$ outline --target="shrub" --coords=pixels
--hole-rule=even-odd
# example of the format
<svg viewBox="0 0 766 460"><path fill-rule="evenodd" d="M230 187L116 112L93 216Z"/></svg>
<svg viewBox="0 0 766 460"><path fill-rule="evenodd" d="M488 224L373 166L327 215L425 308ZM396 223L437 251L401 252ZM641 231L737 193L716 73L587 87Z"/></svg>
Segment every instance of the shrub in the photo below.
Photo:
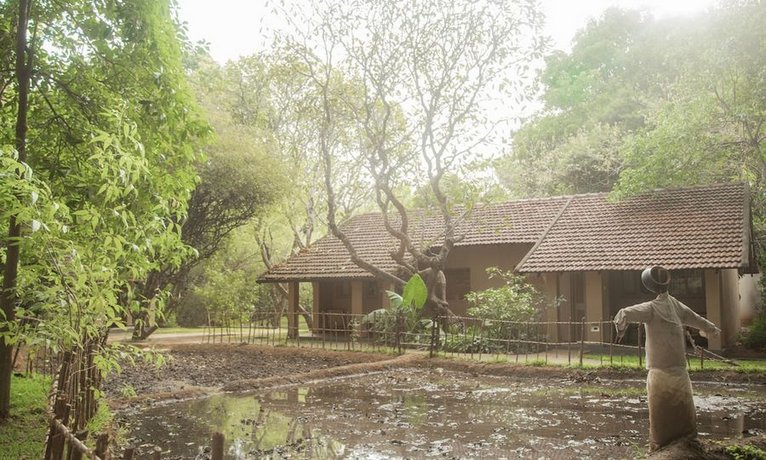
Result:
<svg viewBox="0 0 766 460"><path fill-rule="evenodd" d="M756 447L748 445L735 445L726 447L726 453L732 456L733 459L738 460L766 460L766 451L760 449Z"/></svg>
<svg viewBox="0 0 766 460"><path fill-rule="evenodd" d="M479 334L475 327L470 327L464 331L458 334L447 334L442 337L441 342L441 349L447 352L462 353L494 353L504 350L502 344L494 342L487 337Z"/></svg>
<svg viewBox="0 0 766 460"><path fill-rule="evenodd" d="M747 331L741 334L740 339L743 345L752 349L766 349L766 312L761 311L753 320Z"/></svg>
<svg viewBox="0 0 766 460"><path fill-rule="evenodd" d="M486 320L517 322L529 322L537 320L546 304L545 299L534 286L528 283L524 277L516 275L509 271L505 272L495 267L486 269L490 279L500 278L504 282L503 286L469 293L465 296L471 307L467 310L470 316Z"/></svg>

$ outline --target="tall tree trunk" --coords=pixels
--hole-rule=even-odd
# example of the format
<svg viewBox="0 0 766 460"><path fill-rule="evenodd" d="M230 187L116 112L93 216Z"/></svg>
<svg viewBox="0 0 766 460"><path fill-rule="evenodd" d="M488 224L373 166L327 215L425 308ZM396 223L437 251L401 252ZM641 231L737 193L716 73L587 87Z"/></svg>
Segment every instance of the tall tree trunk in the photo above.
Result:
<svg viewBox="0 0 766 460"><path fill-rule="evenodd" d="M16 39L16 73L18 85L18 107L15 131L15 144L19 162L26 162L26 149L28 97L30 84L31 58L27 60L27 38L28 18L31 0L19 0L18 21ZM11 215L9 223L9 231L6 243L6 262L3 274L3 283L0 295L0 306L5 316L5 321L11 323L16 319L14 310L17 302L16 290L19 260L19 247L21 232L21 228L15 217ZM12 367L12 357L13 345L6 342L5 338L0 338L0 419L5 420L9 417Z"/></svg>

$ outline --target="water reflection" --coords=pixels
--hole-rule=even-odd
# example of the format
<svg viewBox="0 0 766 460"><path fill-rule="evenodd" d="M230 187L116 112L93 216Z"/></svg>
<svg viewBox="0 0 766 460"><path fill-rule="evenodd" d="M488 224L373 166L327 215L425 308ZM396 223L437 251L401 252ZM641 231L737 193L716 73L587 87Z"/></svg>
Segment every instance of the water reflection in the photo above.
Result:
<svg viewBox="0 0 766 460"><path fill-rule="evenodd" d="M643 382L603 382L591 387L563 380L534 381L471 376L451 372L436 373L423 370L400 370L395 372L282 389L262 394L217 395L204 399L155 407L136 415L132 433L137 443L156 443L164 449L163 458L193 458L208 441L213 430L225 433L230 458L313 458L496 457L556 456L565 449L569 457L633 457L646 445L647 417ZM700 435L716 439L765 431L766 417L760 407L766 397L762 390L735 386L696 385Z"/></svg>

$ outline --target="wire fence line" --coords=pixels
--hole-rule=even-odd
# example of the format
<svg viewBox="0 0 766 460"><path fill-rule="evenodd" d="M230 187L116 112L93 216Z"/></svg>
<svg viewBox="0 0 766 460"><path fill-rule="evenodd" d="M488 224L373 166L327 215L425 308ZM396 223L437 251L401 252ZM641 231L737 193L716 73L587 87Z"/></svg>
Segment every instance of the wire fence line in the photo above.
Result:
<svg viewBox="0 0 766 460"><path fill-rule="evenodd" d="M632 355L638 359L638 368L643 366L644 330L642 324L635 323L630 325L624 341L618 342L616 329L611 321L529 321L484 320L473 317L450 316L411 321L393 312L383 313L379 315L325 312L313 314L309 321L297 313L292 323L286 314L277 322L273 318L247 322L212 325L204 327L202 343L245 343L278 346L292 346L347 351L363 351L396 353L400 354L412 350L427 351L430 356L451 356L479 360L494 359L520 363L582 365L614 365L633 361ZM711 357L710 353L695 344L690 344L690 349L703 368L705 359Z"/></svg>

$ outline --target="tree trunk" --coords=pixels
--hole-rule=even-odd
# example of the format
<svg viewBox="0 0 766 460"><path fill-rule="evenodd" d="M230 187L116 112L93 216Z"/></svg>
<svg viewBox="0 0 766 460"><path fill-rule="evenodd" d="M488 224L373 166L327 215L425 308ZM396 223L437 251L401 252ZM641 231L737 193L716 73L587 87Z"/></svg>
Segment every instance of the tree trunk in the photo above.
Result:
<svg viewBox="0 0 766 460"><path fill-rule="evenodd" d="M298 313L303 316L304 319L309 328L309 329L313 331L313 312L308 309L302 304L299 301L298 306ZM286 287L282 283L278 283L274 286L276 286L278 294L281 299L280 304L283 302L287 302L288 296L288 292ZM281 310L284 311L284 306Z"/></svg>
<svg viewBox="0 0 766 460"><path fill-rule="evenodd" d="M27 60L27 34L29 6L29 0L19 0L18 21L16 39L16 72L19 96L15 132L15 144L19 162L26 162L26 148L28 96L30 83L31 59ZM12 214L9 223L9 231L6 246L6 264L4 268L2 291L0 295L0 306L5 316L5 321L11 324L15 319L15 307L17 302L16 289L19 261L19 247L21 232L21 227ZM0 419L5 420L9 416L12 367L12 359L13 345L6 342L5 338L0 338Z"/></svg>
<svg viewBox="0 0 766 460"><path fill-rule="evenodd" d="M188 271L184 268L176 272L169 274L165 271L152 271L148 276L146 282L141 289L136 290L144 298L141 311L135 315L134 328L132 335L132 340L144 340L157 330L160 323L165 324L161 321L151 319L156 316L156 299L158 294L172 285L171 293L164 308L164 316L172 313L177 307L178 299L185 288L188 277Z"/></svg>

